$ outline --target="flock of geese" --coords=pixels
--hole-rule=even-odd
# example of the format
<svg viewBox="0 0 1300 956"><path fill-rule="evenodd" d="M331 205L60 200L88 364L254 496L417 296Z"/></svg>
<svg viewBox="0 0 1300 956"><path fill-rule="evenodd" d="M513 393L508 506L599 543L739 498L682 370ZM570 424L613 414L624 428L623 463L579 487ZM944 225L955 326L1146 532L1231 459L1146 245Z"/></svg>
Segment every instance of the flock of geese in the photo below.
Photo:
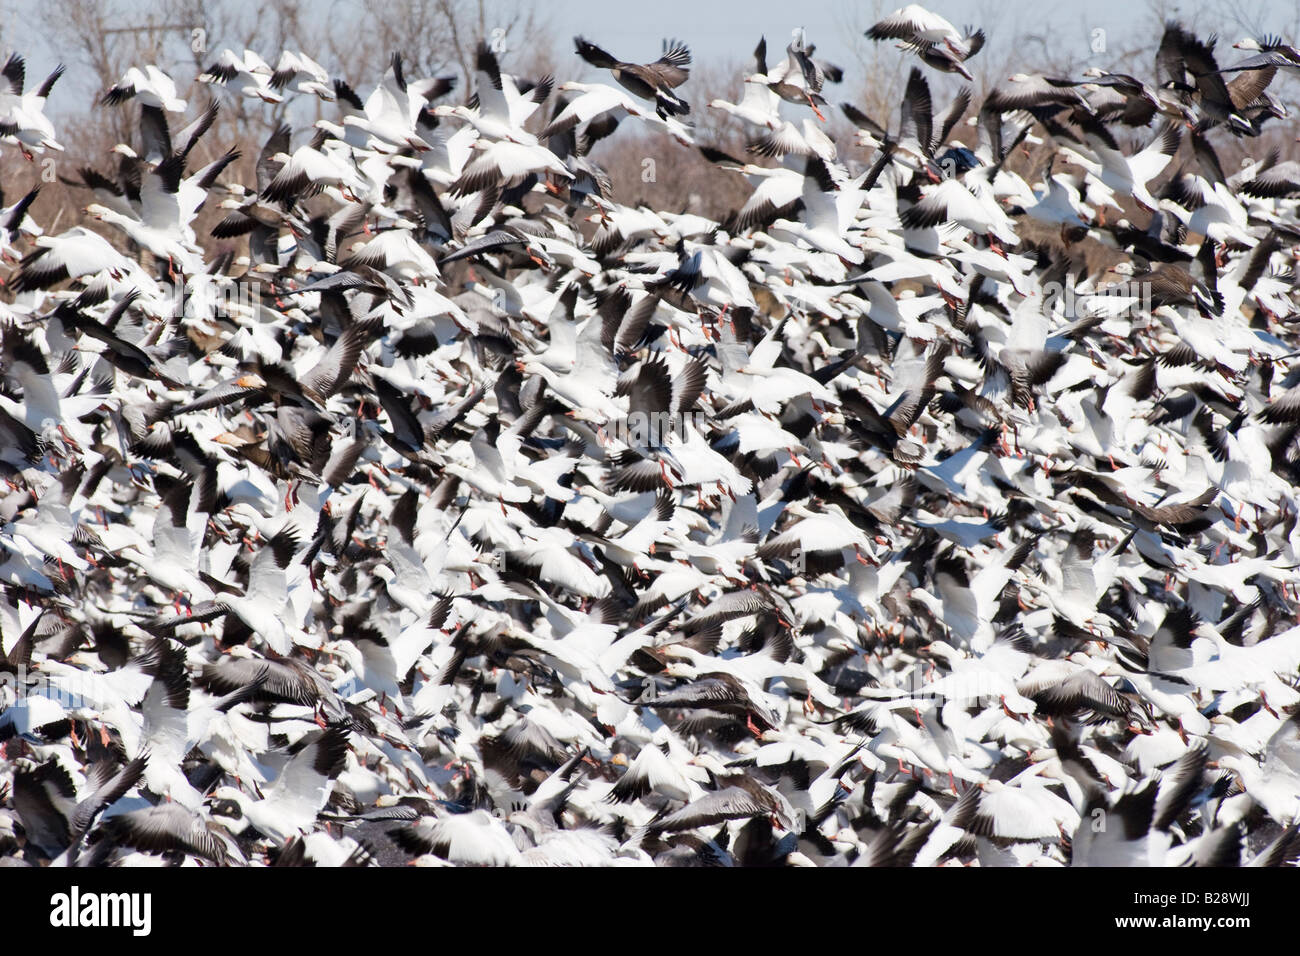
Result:
<svg viewBox="0 0 1300 956"><path fill-rule="evenodd" d="M572 82L511 76L492 47L479 45L467 101L453 105L454 78L408 78L398 55L366 96L303 54L222 53L187 91L155 65L131 69L103 95L102 109L133 110L138 136L98 166L59 170L96 224L47 231L30 214L37 190L0 199L0 370L0 861L8 865L1288 865L1300 855L1300 626L1300 336L1296 335L1300 168L1252 145L1286 110L1268 88L1300 55L1277 38L1241 41L1241 62L1174 22L1163 31L1151 79L1092 70L1076 77L1015 74L976 102L969 87L935 104L926 74L965 76L985 37L910 5L867 33L902 49L908 80L896 118L844 105L854 141L829 136L836 69L797 30L782 59L759 45L736 102L690 103L690 50L673 41L653 63L628 62L579 36ZM661 176L689 149L754 185L750 200L722 221L621 202L600 164L600 139L664 132ZM275 104L298 97L328 118L268 138L249 184L205 137L225 97ZM35 160L63 150L45 110L62 68L33 90L15 53L0 80L0 147ZM707 132L726 113L746 126L749 156L728 155ZM1252 156L1240 169L1218 158L1227 142Z"/></svg>

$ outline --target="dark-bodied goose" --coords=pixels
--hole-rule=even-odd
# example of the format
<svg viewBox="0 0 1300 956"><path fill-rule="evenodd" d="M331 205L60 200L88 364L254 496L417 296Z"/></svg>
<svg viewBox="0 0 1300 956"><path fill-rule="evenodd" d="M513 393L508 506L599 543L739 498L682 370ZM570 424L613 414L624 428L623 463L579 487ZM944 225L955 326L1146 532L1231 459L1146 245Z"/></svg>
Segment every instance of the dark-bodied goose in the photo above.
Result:
<svg viewBox="0 0 1300 956"><path fill-rule="evenodd" d="M574 38L576 51L587 63L602 69L608 69L620 85L635 95L655 103L657 113L662 117L687 115L691 106L674 91L689 78L691 55L686 45L676 41L665 41L663 55L653 63L642 65L620 61L596 45L579 36Z"/></svg>

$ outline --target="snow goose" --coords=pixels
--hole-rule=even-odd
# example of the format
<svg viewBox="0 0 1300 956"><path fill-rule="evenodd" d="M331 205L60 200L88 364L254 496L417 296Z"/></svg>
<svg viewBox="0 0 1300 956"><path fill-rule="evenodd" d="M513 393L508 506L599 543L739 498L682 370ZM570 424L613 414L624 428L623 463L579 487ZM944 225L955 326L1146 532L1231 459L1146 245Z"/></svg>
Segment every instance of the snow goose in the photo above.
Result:
<svg viewBox="0 0 1300 956"><path fill-rule="evenodd" d="M662 129L684 144L690 144L690 130L672 115L661 117L648 108L640 105L627 94L606 84L585 83L576 81L566 81L557 88L557 93L578 93L554 117L540 135L545 139L559 136L582 125L589 136L595 125L603 121L616 123L626 116L633 116L655 127Z"/></svg>
<svg viewBox="0 0 1300 956"><path fill-rule="evenodd" d="M119 279L131 273L131 264L103 238L79 225L56 236L39 236L35 241L36 248L22 259L17 276L8 283L9 288L17 292L48 288L66 279L80 279L105 273Z"/></svg>
<svg viewBox="0 0 1300 956"><path fill-rule="evenodd" d="M712 147L700 147L702 155L722 168L732 170L741 174L756 188L737 215L735 227L739 233L752 228L765 226L779 216L788 214L793 211L793 205L801 196L805 178L796 171L782 167L764 167L743 163Z"/></svg>
<svg viewBox="0 0 1300 956"><path fill-rule="evenodd" d="M646 287L652 291L678 291L716 310L738 306L758 308L749 281L728 256L739 256L745 251L705 245L694 246L682 239L673 251L667 254L656 254L654 260L664 272Z"/></svg>
<svg viewBox="0 0 1300 956"><path fill-rule="evenodd" d="M462 107L434 107L434 115L458 116L477 129L481 136L494 141L506 140L527 145L537 145L537 138L523 128L523 124L537 111L549 96L553 83L549 76L538 83L526 98L520 91L515 78L503 73L496 55L487 43L481 41L475 51L475 94L477 101L477 111ZM546 135L564 131L553 121Z"/></svg>
<svg viewBox="0 0 1300 956"><path fill-rule="evenodd" d="M131 544L118 550L121 557L135 564L150 578L176 595L178 603L182 598L189 602L211 600L214 592L204 580L201 568L203 532L209 515L201 510L205 496L215 496L215 488L205 489L183 481L168 489L154 524L150 541Z"/></svg>
<svg viewBox="0 0 1300 956"><path fill-rule="evenodd" d="M70 703L65 709L69 715L114 729L127 749L136 753L142 726L142 718L137 709L154 680L148 671L154 660L145 653L132 658L124 665L113 670L96 670L105 666L94 653L73 653L66 662L47 658L36 662L33 669L46 677L55 697ZM107 737L106 729L101 735Z"/></svg>
<svg viewBox="0 0 1300 956"><path fill-rule="evenodd" d="M283 101L283 96L270 84L275 71L258 54L245 48L242 56L229 49L224 49L218 57L199 77L200 82L228 85L238 89L241 96L260 99L269 104L275 104Z"/></svg>
<svg viewBox="0 0 1300 956"><path fill-rule="evenodd" d="M825 79L824 69L811 57L811 48L808 44L804 28L797 28L793 33L791 41L787 46L785 60L765 70L766 85L781 99L787 102L808 105L823 123L826 119L818 107L826 102L821 92Z"/></svg>
<svg viewBox="0 0 1300 956"><path fill-rule="evenodd" d="M1246 687L1278 688L1280 675L1290 674L1300 663L1300 628L1291 628L1279 634L1262 635L1250 646L1239 646L1205 626L1201 640L1207 642L1208 658L1194 656L1192 662L1168 672L1171 676L1192 682L1195 686L1213 690L1234 690ZM1214 565L1193 577L1210 586L1215 586ZM1227 585L1226 590L1233 590L1233 584L1220 580L1219 586ZM1262 564L1251 569L1256 573L1266 570Z"/></svg>
<svg viewBox="0 0 1300 956"><path fill-rule="evenodd" d="M278 172L261 188L261 197L267 201L285 204L293 201L308 189L318 190L328 186L340 187L346 195L359 196L367 194L368 190L356 170L352 158L344 156L342 150L331 148L323 130L318 132L311 142L300 147L291 154L286 151L278 152L269 157L269 162L279 164Z"/></svg>
<svg viewBox="0 0 1300 956"><path fill-rule="evenodd" d="M141 191L141 204L138 214L127 215L96 203L89 205L86 210L89 215L119 228L134 241L168 263L170 268L182 276L202 270L200 254L191 240L193 234L188 225L194 211L182 209L180 199L181 179L183 172L181 157L177 155L167 160L151 173Z"/></svg>
<svg viewBox="0 0 1300 956"><path fill-rule="evenodd" d="M754 550L754 556L764 560L775 558L811 558L819 552L853 550L860 560L867 560L871 554L871 543L866 534L853 524L838 507L823 512L811 510L801 504L796 503L787 508L787 514L801 519L789 525L782 533L771 536Z"/></svg>
<svg viewBox="0 0 1300 956"><path fill-rule="evenodd" d="M754 72L744 77L743 93L740 103L736 104L720 99L709 101L708 107L721 110L752 125L774 129L782 123L779 110L780 98L768 82L766 60L766 38L761 38L754 52Z"/></svg>
<svg viewBox="0 0 1300 956"><path fill-rule="evenodd" d="M820 156L811 156L808 160L800 194L802 212L799 219L777 218L767 230L772 236L783 239L787 237L803 240L815 249L833 254L850 264L861 265L865 260L865 253L847 240L846 235L867 195L860 187L865 174L852 181L841 183L836 181L825 161Z"/></svg>
<svg viewBox="0 0 1300 956"><path fill-rule="evenodd" d="M284 613L289 599L285 570L301 545L292 528L284 528L259 549L250 564L248 587L243 594L224 594L214 602L213 615L234 614L246 630L261 636L276 654L287 655L293 647L295 635L285 626L296 616Z"/></svg>
<svg viewBox="0 0 1300 956"><path fill-rule="evenodd" d="M679 601L641 627L636 628L619 637L613 622L613 601L597 602L591 614L577 614L551 601L541 589L527 588L520 592L536 597L550 609L547 616L552 626L552 638L533 633L524 638L527 644L542 652L561 676L569 680L585 683L607 694L614 690L612 678L637 651L650 644L653 637L667 626L683 608L685 602Z"/></svg>
<svg viewBox="0 0 1300 956"><path fill-rule="evenodd" d="M1169 830L1186 812L1201 791L1207 756L1204 746L1189 750L1172 768L1158 778L1149 780L1118 796L1113 802L1096 801L1084 810L1072 841L1071 866L1169 866L1168 856L1173 840ZM1098 828L1095 821L1116 815L1123 825Z"/></svg>
<svg viewBox="0 0 1300 956"><path fill-rule="evenodd" d="M976 55L983 47L986 41L985 31L978 29L973 30L969 30L962 42L966 51L956 50L946 44L921 45L914 48L918 57L930 67L945 73L956 73L969 82L973 82L973 76L964 63Z"/></svg>
<svg viewBox="0 0 1300 956"><path fill-rule="evenodd" d="M428 822L422 822L400 832L397 837L400 844L412 851L437 856L454 863L476 866L510 866L520 861L521 855L510 833L501 822L485 811L479 809L464 813L450 813Z"/></svg>
<svg viewBox="0 0 1300 956"><path fill-rule="evenodd" d="M294 53L286 50L281 53L270 79L270 85L275 91L283 90L291 84L297 84L294 88L296 92L313 95L326 102L333 102L336 98L332 83L328 73L322 66L301 51Z"/></svg>
<svg viewBox="0 0 1300 956"><path fill-rule="evenodd" d="M675 673L688 678L688 683L677 689L656 694L641 701L641 705L654 710L664 709L679 710L709 710L736 720L744 717L744 725L756 735L779 724L779 712L770 696L734 674L721 671L699 673L693 666L679 663L674 665Z"/></svg>
<svg viewBox="0 0 1300 956"><path fill-rule="evenodd" d="M1081 82L1065 78L1044 76L1040 74L1015 73L1011 75L988 95L981 109L1002 113L1048 106L1063 106L1080 107L1085 111L1090 108L1086 100L1078 90Z"/></svg>
<svg viewBox="0 0 1300 956"><path fill-rule="evenodd" d="M285 762L272 784L261 799L253 799L241 790L226 786L216 788L209 799L212 803L210 813L223 823L229 820L228 829L242 835L249 826L279 846L295 835L310 830L327 801L335 779L343 769L348 749L348 732L341 729L330 729L319 734Z"/></svg>
<svg viewBox="0 0 1300 956"><path fill-rule="evenodd" d="M614 802L627 803L643 799L652 792L686 804L699 789L669 758L671 746L668 740L669 732L666 727L656 732L654 739L643 746L610 791L608 799Z"/></svg>
<svg viewBox="0 0 1300 956"><path fill-rule="evenodd" d="M963 804L963 810L957 812L952 822L983 841L991 841L997 848L1018 843L1052 843L1061 840L1063 833L1078 825L1078 816L1066 801L1052 793L1037 777L1040 768L1031 767L1010 782L991 780L973 791L978 795Z"/></svg>
<svg viewBox="0 0 1300 956"><path fill-rule="evenodd" d="M364 102L363 110L359 113L353 108L343 118L343 128L353 127L367 134L369 147L385 153L408 148L420 153L429 149L429 144L420 133L423 128L418 122L428 101L422 85L409 85L404 75L400 55L394 54L383 80Z"/></svg>
<svg viewBox="0 0 1300 956"><path fill-rule="evenodd" d="M534 570L542 580L564 587L585 597L598 598L607 596L611 589L610 582L592 569L593 560L586 550L578 547L576 538L563 528L534 528L525 530L521 537L521 546L509 552L509 557Z"/></svg>
<svg viewBox="0 0 1300 956"><path fill-rule="evenodd" d="M1300 826L1294 825L1288 827L1266 847L1242 865L1250 867L1271 867L1293 865L1300 850Z"/></svg>
<svg viewBox="0 0 1300 956"><path fill-rule="evenodd" d="M868 182L874 184L880 181L885 170L892 168L905 176L908 171L920 173L934 182L937 173L930 162L936 146L947 139L949 133L969 105L969 94L961 93L943 120L938 138L934 130L933 101L929 85L920 69L912 67L900 102L898 133L893 136L886 135L880 147L881 154L868 174ZM859 112L846 110L846 114L859 128L859 142L869 148L880 134L871 128L876 125ZM995 110L988 115L997 115Z"/></svg>
<svg viewBox="0 0 1300 956"><path fill-rule="evenodd" d="M35 861L54 860L69 846L69 818L73 816L76 786L68 770L57 755L41 761L23 759L13 765L12 784L13 809L24 831L28 858Z"/></svg>
<svg viewBox="0 0 1300 956"><path fill-rule="evenodd" d="M9 57L0 73L0 142L14 142L29 161L33 157L30 148L42 153L47 149L63 152L63 147L57 142L53 125L44 112L46 100L53 86L65 71L64 65L59 65L34 92L24 92L25 63L22 57L15 53Z"/></svg>
<svg viewBox="0 0 1300 956"><path fill-rule="evenodd" d="M1112 665L1107 662L1094 660L1077 652L1064 659L1038 662L1016 685L1018 692L1034 701L1039 714L1081 718L1099 722L1119 718L1127 723L1137 722L1139 712L1132 701L1099 674Z"/></svg>
<svg viewBox="0 0 1300 956"><path fill-rule="evenodd" d="M943 17L915 4L910 4L893 12L870 27L865 33L868 38L877 41L885 39L896 39L915 46L942 44L954 53L966 57L973 55L975 51L957 29Z"/></svg>
<svg viewBox="0 0 1300 956"><path fill-rule="evenodd" d="M133 98L137 99L142 105L170 112L184 113L187 108L186 101L178 96L175 81L155 65L149 64L142 70L133 66L104 94L102 102L107 105L117 105Z"/></svg>
<svg viewBox="0 0 1300 956"><path fill-rule="evenodd" d="M1036 203L1022 208L1014 207L1008 211L1010 215L1021 213L1048 225L1060 227L1085 227L1091 223L1096 212L1082 200L1077 179L1065 174L1057 173L1050 176L1045 189L1036 190L1034 196Z"/></svg>
<svg viewBox="0 0 1300 956"><path fill-rule="evenodd" d="M183 775L182 763L193 746L206 741L209 723L220 713L250 698L261 687L261 677L209 705L192 701L184 649L164 638L156 638L149 648L150 666L154 673L154 680L140 705L143 720L140 746L145 765L143 781L150 791L168 800L173 800L192 810L198 810L202 803L202 796Z"/></svg>
<svg viewBox="0 0 1300 956"><path fill-rule="evenodd" d="M546 174L562 180L572 180L574 176L555 154L540 144L520 143L506 140L489 143L481 139L472 143L472 149L479 154L468 162L460 176L451 186L452 195L466 195L494 187L516 185L531 175Z"/></svg>
<svg viewBox="0 0 1300 956"><path fill-rule="evenodd" d="M1280 162L1280 153L1272 150L1265 160L1252 168L1253 174L1249 180L1240 185L1239 190L1245 196L1256 198L1279 198L1292 197L1300 192L1300 165L1293 161Z"/></svg>
<svg viewBox="0 0 1300 956"><path fill-rule="evenodd" d="M1202 160L1201 166L1205 175L1184 174L1173 179L1164 192L1167 199L1162 200L1161 207L1170 212L1184 224L1189 232L1212 239L1218 243L1229 241L1245 246L1253 246L1257 240L1247 232L1247 212L1224 180L1217 155L1203 135L1193 132L1191 138L1195 152Z"/></svg>
<svg viewBox="0 0 1300 956"><path fill-rule="evenodd" d="M205 664L194 683L209 693L222 695L221 700L230 700L234 694L244 699L266 703L287 703L311 708L323 729L333 726L351 725L350 711L329 682L313 668L296 658L264 659L243 645L237 645L219 663Z"/></svg>
<svg viewBox="0 0 1300 956"><path fill-rule="evenodd" d="M26 236L35 237L41 235L42 230L30 217L29 210L39 193L39 187L35 187L13 204L7 207L0 206L0 256L6 261L14 261L17 250L13 243ZM2 192L0 192L0 205L4 201Z"/></svg>
<svg viewBox="0 0 1300 956"><path fill-rule="evenodd" d="M89 851L84 858L87 865L104 865L121 849L137 850L144 853L166 856L176 854L204 859L218 865L244 862L244 857L232 840L216 821L211 821L176 803L162 804L122 813L105 819L88 837Z"/></svg>
<svg viewBox="0 0 1300 956"><path fill-rule="evenodd" d="M79 791L79 799L67 821L70 840L65 857L55 861L56 865L66 860L69 865L75 864L82 849L82 840L95 824L102 813L131 791L141 780L146 767L147 755L141 755L120 765L113 759L98 759L88 769L84 785Z"/></svg>
<svg viewBox="0 0 1300 956"><path fill-rule="evenodd" d="M1176 129L1167 124L1144 149L1131 157L1126 156L1115 147L1113 139L1099 134L1105 127L1098 127L1085 134L1085 143L1078 145L1061 145L1062 154L1083 168L1087 177L1087 199L1092 204L1107 204L1120 208L1116 200L1131 197L1146 209L1155 210L1159 203L1148 191L1147 184L1162 172L1178 149L1180 138Z"/></svg>
<svg viewBox="0 0 1300 956"><path fill-rule="evenodd" d="M1300 641L1292 620L1300 535L1294 504L1296 415L1292 169L1269 154L1225 175L1216 137L1257 131L1277 115L1271 65L1197 77L1212 46L1168 30L1155 78L1088 72L1064 85L1007 82L970 123L971 94L935 99L924 70L962 74L981 32L900 35L913 49L897 133L846 109L874 162L849 174L815 114L834 75L800 32L770 70L761 47L736 110L772 171L705 151L725 171L759 177L739 217L713 219L720 193L681 213L615 201L589 151L628 115L689 142L685 119L613 81L569 90L543 149L527 135L547 94L477 55L477 106L429 109L450 82L404 79L398 61L366 101L295 54L232 83L336 96L338 115L303 138L333 169L318 177L299 169L288 128L266 137L251 184L194 158L214 109L175 125L146 68L122 82L142 104L138 134L113 150L114 172L81 175L96 204L144 224L165 204L164 238L194 254L182 291L163 282L160 242L62 263L55 247L99 242L46 221L47 192L0 214L2 251L23 254L0 308L0 683L0 852L35 862L172 863L446 863L1055 864L1074 862L1226 863L1285 859L1293 847L1262 832L1298 809L1285 772ZM903 218L957 186L980 208L913 229ZM107 829L166 800L155 842ZM214 245L190 231L209 192L222 202ZM782 796L805 820L737 792L735 775ZM347 731L341 767L312 768L321 741ZM1140 227L1104 216L1133 197L1157 209ZM1168 169L1178 122L1194 125L1184 166ZM1113 277L1150 286L1153 300L1104 293ZM1157 117L1172 120L1135 149L1121 139ZM0 82L6 108L20 108L16 62ZM1108 841L1084 830L1095 811L1114 812ZM1206 777L1194 764L1208 756L1242 779ZM1099 261L1082 247L1084 232L1110 250Z"/></svg>
<svg viewBox="0 0 1300 956"><path fill-rule="evenodd" d="M925 692L948 699L965 700L997 697L1003 706L1014 713L1023 715L1034 712L1036 704L1022 695L1015 684L1024 674L1033 659L1028 640L1020 630L1000 635L984 653L978 656L966 656L945 642L935 641L921 649L925 655L943 661L950 673L924 685Z"/></svg>
<svg viewBox="0 0 1300 956"><path fill-rule="evenodd" d="M757 817L769 819L774 827L790 830L796 829L796 815L788 800L776 790L764 786L745 773L716 779L717 788L676 811L656 818L648 825L651 832L671 832L698 828L732 820L745 820Z"/></svg>
<svg viewBox="0 0 1300 956"><path fill-rule="evenodd" d="M1285 43L1280 36L1265 36L1259 39L1247 37L1234 43L1232 48L1256 54L1222 71L1229 72L1250 69L1260 69L1270 65L1285 68L1293 68L1300 67L1300 52L1292 45Z"/></svg>
<svg viewBox="0 0 1300 956"><path fill-rule="evenodd" d="M931 228L945 221L951 221L983 236L987 235L1005 245L1014 245L1019 242L1008 216L997 203L986 178L970 173L962 180L946 179L936 185L923 189L923 198L909 207L901 214L900 221L905 228Z"/></svg>

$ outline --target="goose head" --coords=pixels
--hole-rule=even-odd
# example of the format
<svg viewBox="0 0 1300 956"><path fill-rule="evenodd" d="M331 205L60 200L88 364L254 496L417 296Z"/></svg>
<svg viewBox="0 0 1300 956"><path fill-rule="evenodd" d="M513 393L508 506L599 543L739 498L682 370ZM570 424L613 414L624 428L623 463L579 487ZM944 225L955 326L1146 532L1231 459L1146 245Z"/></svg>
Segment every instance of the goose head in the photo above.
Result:
<svg viewBox="0 0 1300 956"><path fill-rule="evenodd" d="M966 659L963 654L945 641L937 640L917 649L919 655L937 658L944 661L950 665L955 662Z"/></svg>
<svg viewBox="0 0 1300 956"><path fill-rule="evenodd" d="M689 680L693 680L699 676L699 672L693 664L681 658L675 658L670 660L662 672L666 676ZM668 656L680 653L682 649L670 647L661 648L661 653Z"/></svg>
<svg viewBox="0 0 1300 956"><path fill-rule="evenodd" d="M251 824L246 812L253 801L241 791L231 786L222 786L215 789L207 798L208 816L233 835L242 834Z"/></svg>

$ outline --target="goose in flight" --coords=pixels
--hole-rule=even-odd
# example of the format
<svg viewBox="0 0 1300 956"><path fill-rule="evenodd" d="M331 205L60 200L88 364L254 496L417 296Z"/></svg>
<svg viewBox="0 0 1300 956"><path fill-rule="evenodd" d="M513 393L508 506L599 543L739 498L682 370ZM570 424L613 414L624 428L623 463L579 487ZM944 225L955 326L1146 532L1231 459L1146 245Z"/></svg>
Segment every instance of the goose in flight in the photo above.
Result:
<svg viewBox="0 0 1300 956"><path fill-rule="evenodd" d="M946 19L916 4L911 4L895 11L876 23L866 31L866 36L871 40L895 39L916 47L940 44L964 59L975 54L984 41L981 33L978 45L971 44L969 37L965 37Z"/></svg>
<svg viewBox="0 0 1300 956"><path fill-rule="evenodd" d="M62 64L58 65L36 90L25 92L25 61L18 53L12 53L0 71L0 143L10 143L18 146L25 159L33 160L32 150L43 154L47 149L62 152L65 148L56 140L54 126L45 114L46 101L54 85L66 70Z"/></svg>
<svg viewBox="0 0 1300 956"><path fill-rule="evenodd" d="M468 102L439 108L449 77L408 78L403 58L352 65L364 97L299 50L215 58L244 107L281 98L247 165L211 138L245 139L256 116L210 103L178 120L193 72L108 63L128 140L61 173L85 215L20 162L0 218L0 865L1275 865L1295 862L1300 475L1299 194L1294 166L1257 134L1278 118L1284 44L1267 38L1235 63L1177 23L1149 39L1154 61L1113 72L1018 74L984 91L930 83L927 68L964 76L985 35L908 7L872 28L910 48L898 119L887 127L860 101L839 132L817 119L839 75L799 29L769 65L765 41L743 66L741 102L686 113L688 54L672 43L658 64L626 64L585 42L557 79L512 77L501 43L468 50ZM0 143L37 151L26 78L21 56L0 72ZM643 131L658 135L656 181L631 182L615 161ZM297 140L280 112L320 114ZM51 98L42 137L68 144Z"/></svg>
<svg viewBox="0 0 1300 956"><path fill-rule="evenodd" d="M691 58L690 49L678 41L665 41L663 54L653 63L642 65L622 61L580 36L574 38L576 52L584 61L597 68L609 70L617 82L635 96L654 102L656 113L662 118L685 115L690 112L690 105L675 92L689 77Z"/></svg>
<svg viewBox="0 0 1300 956"><path fill-rule="evenodd" d="M224 49L218 57L199 77L200 82L222 84L237 89L241 96L262 100L270 105L283 102L283 96L272 86L273 70L260 55L246 48L241 56L230 49Z"/></svg>
<svg viewBox="0 0 1300 956"><path fill-rule="evenodd" d="M103 95L102 102L106 105L117 105L133 99L145 106L170 112L184 113L188 107L185 99L178 97L175 81L155 65L149 64L142 69L133 66Z"/></svg>

